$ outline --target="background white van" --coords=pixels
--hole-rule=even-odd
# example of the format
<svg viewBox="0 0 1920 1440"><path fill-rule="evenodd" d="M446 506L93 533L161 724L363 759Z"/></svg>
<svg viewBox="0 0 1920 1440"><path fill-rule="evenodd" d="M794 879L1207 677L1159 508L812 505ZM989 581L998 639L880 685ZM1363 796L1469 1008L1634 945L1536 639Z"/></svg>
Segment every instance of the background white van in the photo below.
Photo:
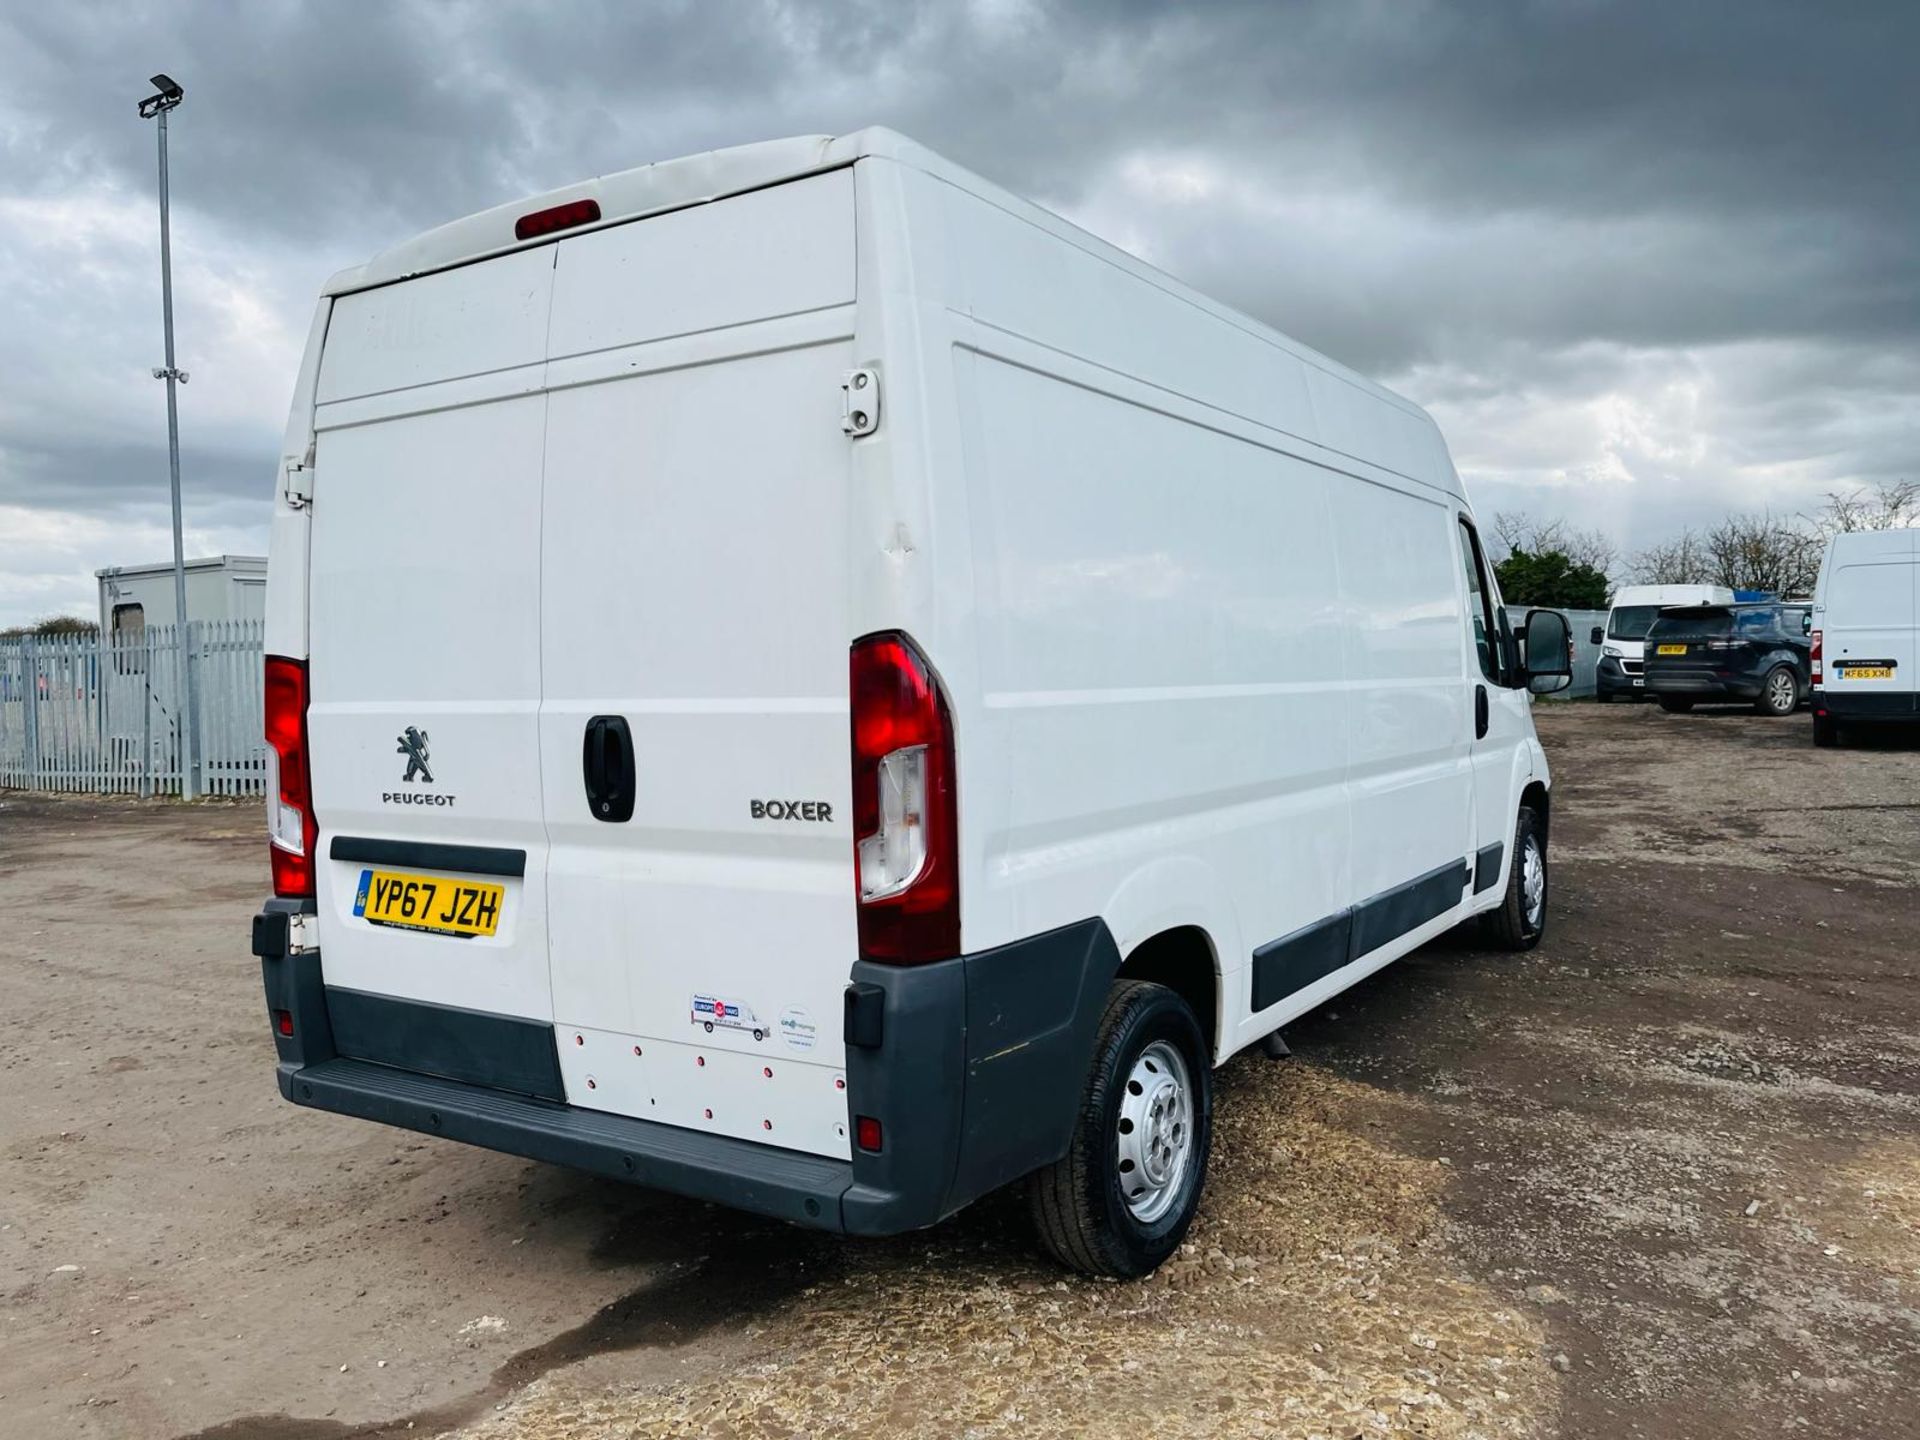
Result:
<svg viewBox="0 0 1920 1440"><path fill-rule="evenodd" d="M838 1230L883 1234L932 1223L993 1188L1025 1177L1045 1243L1090 1273L1142 1274L1180 1243L1205 1179L1213 1066L1423 941L1478 913L1507 946L1536 944L1545 923L1550 792L1527 691L1566 683L1566 621L1536 612L1522 646L1505 624L1466 499L1437 429L1420 409L885 130L750 145L602 178L450 224L333 279L317 311L297 389L273 520L267 646L274 900L255 923L287 1098Z"/></svg>
<svg viewBox="0 0 1920 1440"><path fill-rule="evenodd" d="M1606 625L1593 627L1589 643L1602 646L1602 656L1596 668L1596 698L1604 704L1617 698L1646 699L1643 665L1645 636L1661 609L1669 606L1731 604L1735 594L1729 587L1697 584L1623 586L1614 594Z"/></svg>
<svg viewBox="0 0 1920 1440"><path fill-rule="evenodd" d="M1915 567L1920 561L1915 529L1838 533L1830 540L1819 572L1812 614L1812 707L1815 744L1828 747L1838 743L1842 726L1920 720L1920 644L1915 640L1920 611L1917 605Z"/></svg>

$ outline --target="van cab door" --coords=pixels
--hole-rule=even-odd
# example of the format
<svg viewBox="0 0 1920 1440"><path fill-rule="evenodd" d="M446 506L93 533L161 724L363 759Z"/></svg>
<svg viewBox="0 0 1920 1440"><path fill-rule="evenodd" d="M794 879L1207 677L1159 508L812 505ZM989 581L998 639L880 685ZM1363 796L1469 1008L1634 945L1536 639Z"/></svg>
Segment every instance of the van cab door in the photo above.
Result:
<svg viewBox="0 0 1920 1440"><path fill-rule="evenodd" d="M1480 896L1503 880L1510 856L1517 798L1516 773L1530 729L1528 691L1509 683L1518 667L1509 630L1500 623L1503 608L1475 526L1462 514L1456 527L1466 592L1470 651L1468 701L1472 708L1473 830L1475 841L1473 892Z"/></svg>

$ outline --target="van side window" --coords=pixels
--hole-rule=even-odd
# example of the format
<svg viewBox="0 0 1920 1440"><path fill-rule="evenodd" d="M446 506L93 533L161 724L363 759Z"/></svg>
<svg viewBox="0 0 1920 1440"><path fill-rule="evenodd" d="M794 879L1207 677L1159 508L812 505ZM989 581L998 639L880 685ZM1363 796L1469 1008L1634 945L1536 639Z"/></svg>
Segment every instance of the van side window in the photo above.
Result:
<svg viewBox="0 0 1920 1440"><path fill-rule="evenodd" d="M1484 562L1472 524L1461 518L1459 535L1462 558L1467 579L1470 624L1481 669L1486 679L1495 684L1502 682L1502 669L1497 648L1499 629L1493 613L1490 582L1484 574Z"/></svg>

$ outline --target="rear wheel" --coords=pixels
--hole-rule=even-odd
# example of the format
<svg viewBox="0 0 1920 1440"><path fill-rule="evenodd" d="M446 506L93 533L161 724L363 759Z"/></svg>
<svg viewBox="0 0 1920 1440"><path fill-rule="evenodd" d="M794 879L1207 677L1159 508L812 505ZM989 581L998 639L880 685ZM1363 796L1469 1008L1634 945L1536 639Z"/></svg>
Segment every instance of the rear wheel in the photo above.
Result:
<svg viewBox="0 0 1920 1440"><path fill-rule="evenodd" d="M1134 1278L1150 1273L1179 1246L1197 1210L1209 1156L1211 1125L1211 1058L1198 1022L1185 1001L1167 986L1124 980L1114 986L1100 1024L1092 1066L1070 1148L1061 1160L1033 1175L1029 1188L1030 1208L1042 1244L1060 1263L1095 1277Z"/></svg>
<svg viewBox="0 0 1920 1440"><path fill-rule="evenodd" d="M1780 664L1768 672L1755 703L1756 713L1780 718L1793 714L1799 706L1800 696L1798 677L1790 666Z"/></svg>
<svg viewBox="0 0 1920 1440"><path fill-rule="evenodd" d="M1838 726L1830 715L1814 715L1813 720L1813 737L1814 745L1819 748L1832 748L1837 746L1839 742Z"/></svg>
<svg viewBox="0 0 1920 1440"><path fill-rule="evenodd" d="M1525 805L1518 812L1514 835L1514 853L1501 906L1480 916L1483 932L1493 944L1508 951L1525 952L1537 946L1544 934L1549 884L1546 846L1535 810Z"/></svg>
<svg viewBox="0 0 1920 1440"><path fill-rule="evenodd" d="M1695 699L1691 697L1673 696L1662 695L1657 697L1660 708L1668 713L1690 713L1696 704Z"/></svg>

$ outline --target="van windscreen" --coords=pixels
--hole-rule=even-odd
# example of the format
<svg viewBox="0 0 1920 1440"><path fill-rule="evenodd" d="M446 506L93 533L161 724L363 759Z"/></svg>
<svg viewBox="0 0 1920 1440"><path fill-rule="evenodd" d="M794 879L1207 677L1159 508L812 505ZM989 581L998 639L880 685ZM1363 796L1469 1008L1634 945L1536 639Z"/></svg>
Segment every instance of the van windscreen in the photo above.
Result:
<svg viewBox="0 0 1920 1440"><path fill-rule="evenodd" d="M1648 633L1648 638L1702 638L1725 637L1732 633L1734 620L1733 611L1722 607L1690 607L1666 610L1658 615Z"/></svg>
<svg viewBox="0 0 1920 1440"><path fill-rule="evenodd" d="M1610 639L1643 640L1661 608L1654 605L1632 605L1616 607L1611 611L1608 632Z"/></svg>

